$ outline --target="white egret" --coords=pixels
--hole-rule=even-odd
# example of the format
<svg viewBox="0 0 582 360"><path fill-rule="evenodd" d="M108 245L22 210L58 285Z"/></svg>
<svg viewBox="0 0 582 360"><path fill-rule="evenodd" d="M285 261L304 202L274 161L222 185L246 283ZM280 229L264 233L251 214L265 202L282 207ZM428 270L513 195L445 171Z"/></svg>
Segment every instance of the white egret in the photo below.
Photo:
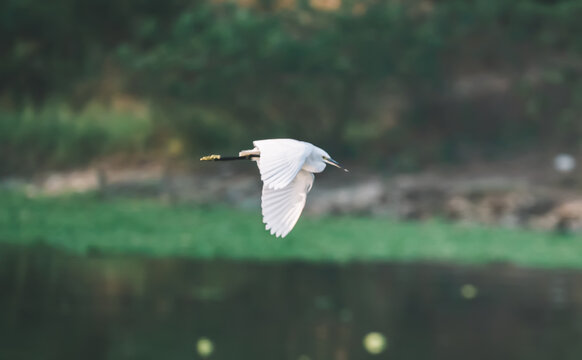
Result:
<svg viewBox="0 0 582 360"><path fill-rule="evenodd" d="M306 202L306 195L311 189L314 179L313 173L320 173L329 164L344 170L326 151L307 142L290 139L269 139L253 141L254 149L240 151L238 157L223 157L219 155L202 156L201 161L216 161L249 159L257 162L263 184L261 202L263 221L266 225L266 230L277 237L285 237L293 228L298 220Z"/></svg>

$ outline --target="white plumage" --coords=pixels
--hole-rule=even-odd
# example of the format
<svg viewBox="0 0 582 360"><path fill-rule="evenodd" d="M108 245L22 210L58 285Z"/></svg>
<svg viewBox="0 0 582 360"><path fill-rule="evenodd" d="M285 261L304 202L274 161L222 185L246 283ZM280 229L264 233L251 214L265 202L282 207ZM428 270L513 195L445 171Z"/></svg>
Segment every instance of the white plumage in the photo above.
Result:
<svg viewBox="0 0 582 360"><path fill-rule="evenodd" d="M308 143L291 139L271 139L269 140L262 140L254 141L255 149L258 153L257 163L261 174L261 179L266 186L275 190L284 188L294 179L303 166L307 158L316 147Z"/></svg>
<svg viewBox="0 0 582 360"><path fill-rule="evenodd" d="M297 222L305 205L307 194L311 189L314 179L313 173L322 172L328 163L341 169L338 163L329 156L324 150L309 143L292 139L269 139L253 141L254 149L241 151L238 158L249 158L257 162L263 184L261 202L263 221L266 225L266 230L277 237L285 237L293 228ZM236 158L222 158L216 154L202 158L201 160L231 160Z"/></svg>
<svg viewBox="0 0 582 360"><path fill-rule="evenodd" d="M266 229L272 234L278 237L285 237L293 228L297 222L305 205L307 194L310 190L312 186L314 178L313 174L304 170L300 170L292 181L286 186L280 189L276 189L263 185L262 194L262 209L263 221L266 225Z"/></svg>

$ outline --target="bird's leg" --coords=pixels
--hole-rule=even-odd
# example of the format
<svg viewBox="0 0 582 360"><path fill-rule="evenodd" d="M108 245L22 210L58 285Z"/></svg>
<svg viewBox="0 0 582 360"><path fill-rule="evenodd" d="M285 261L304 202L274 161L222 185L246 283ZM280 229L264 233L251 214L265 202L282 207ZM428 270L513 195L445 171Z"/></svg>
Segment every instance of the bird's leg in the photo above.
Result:
<svg viewBox="0 0 582 360"><path fill-rule="evenodd" d="M220 155L216 155L215 154L206 156L200 158L200 161L223 161L238 160L242 160L256 158L260 156L258 155L251 154L253 155L236 156L224 157Z"/></svg>
<svg viewBox="0 0 582 360"><path fill-rule="evenodd" d="M244 150L240 152L239 151L239 156L224 157L220 155L210 155L200 158L201 161L221 161L238 160L242 160L247 159L251 160L254 158L259 158L260 156L260 152L258 148L255 148L251 150Z"/></svg>

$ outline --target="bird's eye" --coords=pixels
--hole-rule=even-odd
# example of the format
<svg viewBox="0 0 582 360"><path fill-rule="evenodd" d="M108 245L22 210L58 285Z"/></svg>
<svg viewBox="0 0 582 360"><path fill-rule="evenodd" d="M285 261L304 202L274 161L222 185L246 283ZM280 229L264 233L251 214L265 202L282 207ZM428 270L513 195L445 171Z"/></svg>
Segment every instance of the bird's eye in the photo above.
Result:
<svg viewBox="0 0 582 360"><path fill-rule="evenodd" d="M327 160L329 159L325 156L323 156L321 157L325 160Z"/></svg>

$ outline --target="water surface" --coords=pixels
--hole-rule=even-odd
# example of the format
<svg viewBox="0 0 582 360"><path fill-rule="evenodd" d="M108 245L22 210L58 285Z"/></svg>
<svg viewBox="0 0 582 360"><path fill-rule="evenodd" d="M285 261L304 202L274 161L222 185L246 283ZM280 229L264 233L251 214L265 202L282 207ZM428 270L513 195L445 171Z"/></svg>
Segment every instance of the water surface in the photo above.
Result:
<svg viewBox="0 0 582 360"><path fill-rule="evenodd" d="M204 354L212 359L448 359L580 359L582 352L582 272L567 270L531 270L507 265L471 266L407 263L377 263L321 264L296 262L270 263L143 258L136 256L73 256L46 247L24 248L3 246L0 252L0 359L198 359ZM366 349L362 340L373 331L385 338L385 343Z"/></svg>

